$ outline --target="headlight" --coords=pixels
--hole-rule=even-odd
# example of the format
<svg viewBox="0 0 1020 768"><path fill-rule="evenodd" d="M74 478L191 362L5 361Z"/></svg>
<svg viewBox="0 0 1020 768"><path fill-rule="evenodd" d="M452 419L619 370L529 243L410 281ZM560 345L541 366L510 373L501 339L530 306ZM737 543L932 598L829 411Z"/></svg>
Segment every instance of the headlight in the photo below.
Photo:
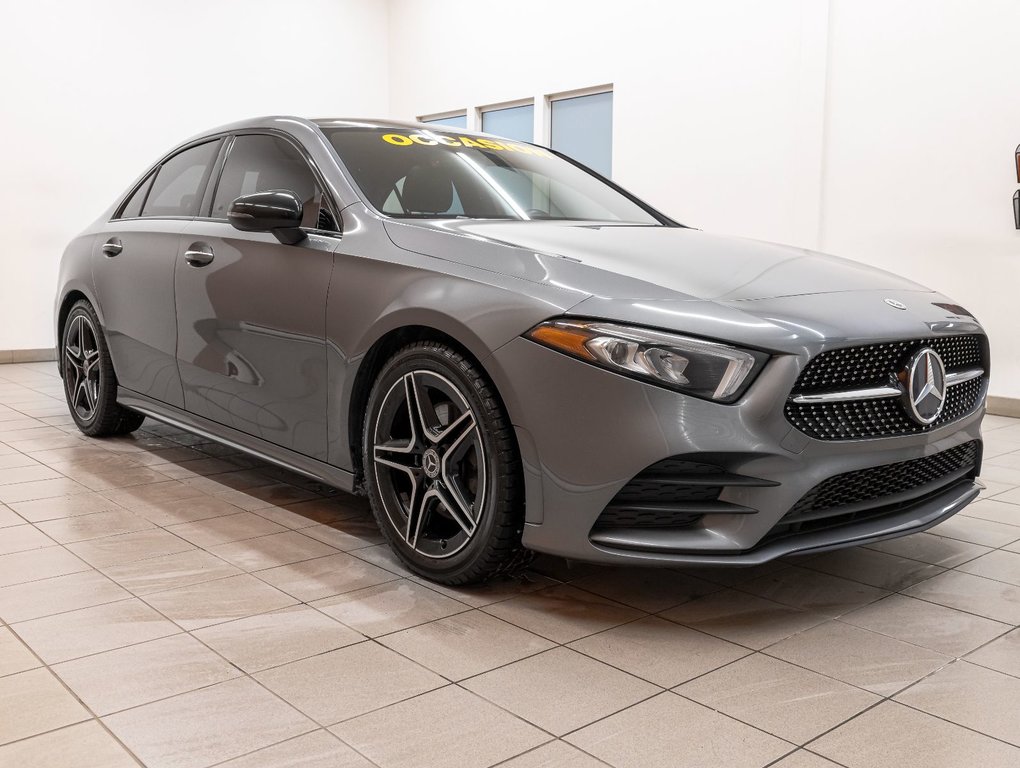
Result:
<svg viewBox="0 0 1020 768"><path fill-rule="evenodd" d="M542 323L525 334L527 338L577 358L623 374L650 381L690 395L722 402L733 402L746 388L770 356L765 353L670 333L595 321L552 320Z"/></svg>

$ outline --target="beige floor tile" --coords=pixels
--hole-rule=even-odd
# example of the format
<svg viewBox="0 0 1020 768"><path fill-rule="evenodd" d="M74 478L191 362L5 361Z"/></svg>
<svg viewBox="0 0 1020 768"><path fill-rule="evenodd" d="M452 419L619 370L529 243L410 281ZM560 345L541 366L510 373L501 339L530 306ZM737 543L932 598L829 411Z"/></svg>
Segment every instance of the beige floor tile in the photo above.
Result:
<svg viewBox="0 0 1020 768"><path fill-rule="evenodd" d="M890 695L948 663L950 657L838 621L834 621L816 627L769 647L767 654L884 696Z"/></svg>
<svg viewBox="0 0 1020 768"><path fill-rule="evenodd" d="M129 598L130 594L97 571L90 569L81 572L0 588L0 619L8 623L18 622Z"/></svg>
<svg viewBox="0 0 1020 768"><path fill-rule="evenodd" d="M1004 493L998 496L997 500L1010 503L1016 505L1020 505L1020 488L1015 488L1012 490ZM1013 462L1011 469L1020 469L1020 461L1015 453L1008 456L1004 456L996 457L1001 461L1012 458ZM1019 524L1014 521L1014 525Z"/></svg>
<svg viewBox="0 0 1020 768"><path fill-rule="evenodd" d="M365 517L362 511L353 507L342 498L317 498L310 500L287 505L259 509L257 513L288 528L297 530L319 524L329 525L339 521Z"/></svg>
<svg viewBox="0 0 1020 768"><path fill-rule="evenodd" d="M0 627L0 677L26 671L43 665L42 663L11 630L5 627Z"/></svg>
<svg viewBox="0 0 1020 768"><path fill-rule="evenodd" d="M451 680L461 680L540 652L552 648L554 643L487 614L477 611L471 611L435 621L383 637L379 641L386 646Z"/></svg>
<svg viewBox="0 0 1020 768"><path fill-rule="evenodd" d="M145 601L188 631L215 624L268 612L295 604L296 600L250 575L243 574L236 576L200 583L147 595Z"/></svg>
<svg viewBox="0 0 1020 768"><path fill-rule="evenodd" d="M360 547L350 551L352 555L402 577L417 581L421 581L418 576L408 569L399 559L388 544L376 544L371 546ZM441 587L431 582L427 582L434 587ZM308 534L308 529L303 529L302 532ZM332 546L338 546L334 543L330 542Z"/></svg>
<svg viewBox="0 0 1020 768"><path fill-rule="evenodd" d="M1020 763L1020 752L1017 748L890 701L881 704L825 735L811 744L811 749L849 768L978 768L1013 768Z"/></svg>
<svg viewBox="0 0 1020 768"><path fill-rule="evenodd" d="M1009 552L1001 550L997 550L989 553L958 567L958 570L987 578L1020 586L1020 553Z"/></svg>
<svg viewBox="0 0 1020 768"><path fill-rule="evenodd" d="M1020 587L958 571L950 571L906 590L905 594L1016 626L1020 623Z"/></svg>
<svg viewBox="0 0 1020 768"><path fill-rule="evenodd" d="M740 589L777 602L835 617L874 601L886 595L886 591L854 581L796 566L740 584Z"/></svg>
<svg viewBox="0 0 1020 768"><path fill-rule="evenodd" d="M221 544L285 532L285 528L250 512L241 512L233 515L215 517L194 522L169 526L167 530L199 547L208 548Z"/></svg>
<svg viewBox="0 0 1020 768"><path fill-rule="evenodd" d="M146 595L241 574L240 569L203 550L191 549L180 553L150 558L102 569L104 574L136 595Z"/></svg>
<svg viewBox="0 0 1020 768"><path fill-rule="evenodd" d="M803 744L881 700L878 696L824 676L760 654L754 654L676 688L677 693L786 740Z"/></svg>
<svg viewBox="0 0 1020 768"><path fill-rule="evenodd" d="M157 525L166 527L224 516L239 514L242 510L222 499L212 496L199 496L191 498L178 499L133 506L132 510L140 516Z"/></svg>
<svg viewBox="0 0 1020 768"><path fill-rule="evenodd" d="M629 673L663 687L671 687L729 663L749 653L748 649L660 618L651 616L586 637L570 644L570 647Z"/></svg>
<svg viewBox="0 0 1020 768"><path fill-rule="evenodd" d="M197 638L246 672L252 673L337 649L362 641L363 636L316 610L305 606L294 607L215 625L193 632Z"/></svg>
<svg viewBox="0 0 1020 768"><path fill-rule="evenodd" d="M548 742L544 745L525 753L506 762L500 764L500 768L605 768L607 764L560 740Z"/></svg>
<svg viewBox="0 0 1020 768"><path fill-rule="evenodd" d="M660 688L567 648L557 648L467 680L461 685L555 735L562 735L621 710L655 694Z"/></svg>
<svg viewBox="0 0 1020 768"><path fill-rule="evenodd" d="M396 575L345 553L344 552L260 571L258 577L300 600L307 602L361 589L394 580Z"/></svg>
<svg viewBox="0 0 1020 768"><path fill-rule="evenodd" d="M1007 494L1003 493L992 499L983 499L966 507L962 514L967 516L1009 525L1020 526L1020 506L1017 501L1006 503ZM1016 489L1009 492L1016 493ZM1016 498L1020 501L1020 494Z"/></svg>
<svg viewBox="0 0 1020 768"><path fill-rule="evenodd" d="M369 637L376 637L401 630L468 610L469 606L444 596L415 582L399 580L316 601L316 608Z"/></svg>
<svg viewBox="0 0 1020 768"><path fill-rule="evenodd" d="M254 487L250 487L244 490L237 490L221 485L222 490L215 493L231 503L245 510L252 511L269 507L285 505L317 498L316 494L288 483L276 483ZM205 478L206 481L215 482L218 475L211 478ZM189 481L195 483L199 481Z"/></svg>
<svg viewBox="0 0 1020 768"><path fill-rule="evenodd" d="M925 532L870 544L867 548L944 567L951 568L981 555L991 550L987 547Z"/></svg>
<svg viewBox="0 0 1020 768"><path fill-rule="evenodd" d="M567 736L566 740L617 768L742 768L761 768L791 750L790 744L672 693L666 692Z"/></svg>
<svg viewBox="0 0 1020 768"><path fill-rule="evenodd" d="M794 753L773 764L773 768L840 768L839 764L833 762L808 751L801 749Z"/></svg>
<svg viewBox="0 0 1020 768"><path fill-rule="evenodd" d="M90 719L91 715L64 687L48 669L39 668L11 675L0 677L0 711L3 715L0 719L0 745Z"/></svg>
<svg viewBox="0 0 1020 768"><path fill-rule="evenodd" d="M63 728L0 747L0 765L39 768L127 768L137 768L137 763L123 747L96 721L92 720Z"/></svg>
<svg viewBox="0 0 1020 768"><path fill-rule="evenodd" d="M15 503L64 496L68 496L89 491L86 487L72 480L62 477L47 479L0 486L0 502L10 505Z"/></svg>
<svg viewBox="0 0 1020 768"><path fill-rule="evenodd" d="M370 762L327 731L318 730L257 751L221 764L217 768L375 768Z"/></svg>
<svg viewBox="0 0 1020 768"><path fill-rule="evenodd" d="M201 491L186 484L175 480L164 481L145 485L103 491L101 494L129 510L147 504L156 504L161 502L199 497L204 495Z"/></svg>
<svg viewBox="0 0 1020 768"><path fill-rule="evenodd" d="M179 634L54 665L52 669L94 713L100 716L190 691L236 677L241 674L235 667L189 635Z"/></svg>
<svg viewBox="0 0 1020 768"><path fill-rule="evenodd" d="M475 608L481 608L519 596L532 593L559 584L556 581L532 571L510 576L498 576L480 584L463 587L454 587L438 584L417 575L413 575L409 578L438 592ZM358 550L354 555L361 557L365 550Z"/></svg>
<svg viewBox="0 0 1020 768"><path fill-rule="evenodd" d="M420 768L426 755L430 768L486 768L534 747L549 739L547 735L476 696L455 686L448 686L345 722L331 729L381 768ZM393 738L394 733L400 733L400 738Z"/></svg>
<svg viewBox="0 0 1020 768"><path fill-rule="evenodd" d="M102 568L134 562L145 559L194 549L193 545L165 530L156 528L76 542L66 545L67 549L85 561L98 568Z"/></svg>
<svg viewBox="0 0 1020 768"><path fill-rule="evenodd" d="M108 716L104 720L113 733L147 765L153 768L199 768L242 755L315 729L312 722L248 678L240 678Z"/></svg>
<svg viewBox="0 0 1020 768"><path fill-rule="evenodd" d="M403 700L442 686L447 681L417 664L373 642L369 641L298 661L255 674L258 681L322 725L330 725Z"/></svg>
<svg viewBox="0 0 1020 768"><path fill-rule="evenodd" d="M151 529L155 526L145 519L126 510L117 510L39 522L37 527L55 541L64 544Z"/></svg>
<svg viewBox="0 0 1020 768"><path fill-rule="evenodd" d="M147 467L137 467L126 469L119 469L87 465L87 466L64 470L64 474L93 491L102 491L137 486L144 486L165 481L169 479L166 475Z"/></svg>
<svg viewBox="0 0 1020 768"><path fill-rule="evenodd" d="M283 532L210 547L209 551L245 571L257 571L309 560L337 553L336 549L295 531L286 530Z"/></svg>
<svg viewBox="0 0 1020 768"><path fill-rule="evenodd" d="M19 526L24 524L27 521L11 509L3 505L0 505L0 528L6 528L14 526Z"/></svg>
<svg viewBox="0 0 1020 768"><path fill-rule="evenodd" d="M0 486L62 477L60 473L47 466L40 464L29 464L24 466L0 468Z"/></svg>
<svg viewBox="0 0 1020 768"><path fill-rule="evenodd" d="M1020 747L1020 679L964 661L957 661L923 680L895 697L897 701L936 716Z"/></svg>
<svg viewBox="0 0 1020 768"><path fill-rule="evenodd" d="M597 573L575 580L572 585L643 611L658 612L720 590L719 585L699 578L668 569L650 568L602 568Z"/></svg>
<svg viewBox="0 0 1020 768"><path fill-rule="evenodd" d="M951 656L961 656L1009 630L1009 625L925 601L901 595L892 595L884 599L841 617L842 621L891 637Z"/></svg>
<svg viewBox="0 0 1020 768"><path fill-rule="evenodd" d="M990 547L1000 547L1020 539L1020 527L961 515L957 515L929 530L933 534L958 539L963 541Z"/></svg>
<svg viewBox="0 0 1020 768"><path fill-rule="evenodd" d="M661 614L664 618L753 649L759 650L790 636L828 620L826 616L815 611L806 611L733 589L728 589L679 606Z"/></svg>
<svg viewBox="0 0 1020 768"><path fill-rule="evenodd" d="M325 543L341 551L357 551L367 547L376 546L382 544L384 540L374 520L359 517L335 521L329 524L318 524L301 529L302 533Z"/></svg>
<svg viewBox="0 0 1020 768"><path fill-rule="evenodd" d="M511 623L559 643L565 643L638 618L642 615L641 611L608 600L568 585L552 587L488 606L484 610Z"/></svg>
<svg viewBox="0 0 1020 768"><path fill-rule="evenodd" d="M61 546L49 547L14 553L0 556L0 588L13 585L89 570L89 565Z"/></svg>
<svg viewBox="0 0 1020 768"><path fill-rule="evenodd" d="M184 481L206 493L217 495L232 491L250 490L253 494L257 488L274 485L274 480L265 474L259 469L239 469L237 465L220 458L214 460L228 465L227 471L207 473L202 475L188 477Z"/></svg>
<svg viewBox="0 0 1020 768"><path fill-rule="evenodd" d="M885 590L896 591L900 590L943 572L941 567L885 553L875 550L858 547L829 552L805 560L802 565L808 568L862 583Z"/></svg>
<svg viewBox="0 0 1020 768"><path fill-rule="evenodd" d="M11 626L48 665L178 633L179 628L138 599L133 598L17 623Z"/></svg>
<svg viewBox="0 0 1020 768"><path fill-rule="evenodd" d="M973 652L967 657L968 661L1020 678L1020 629L1016 629Z"/></svg>
<svg viewBox="0 0 1020 768"><path fill-rule="evenodd" d="M55 542L49 537L30 524L23 524L4 528L0 536L0 556L18 552L24 552L45 547L52 547Z"/></svg>
<svg viewBox="0 0 1020 768"><path fill-rule="evenodd" d="M124 509L111 500L96 493L90 492L76 495L13 503L9 505L12 509L29 522L37 522L113 510Z"/></svg>

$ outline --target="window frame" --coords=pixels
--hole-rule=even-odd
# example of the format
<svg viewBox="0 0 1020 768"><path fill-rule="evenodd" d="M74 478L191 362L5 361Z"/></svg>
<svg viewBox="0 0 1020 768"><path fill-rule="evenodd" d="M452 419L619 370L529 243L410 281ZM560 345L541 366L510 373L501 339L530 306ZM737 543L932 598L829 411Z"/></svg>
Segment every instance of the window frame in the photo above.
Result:
<svg viewBox="0 0 1020 768"><path fill-rule="evenodd" d="M202 145L213 142L221 142L225 134L216 134L199 138L173 150L149 168L139 181L135 183L119 202L110 221L129 221L150 219L161 220L194 220L198 216L166 216L142 215L154 182L163 166L178 155ZM142 202L138 216L124 217L121 214L138 190L145 184L149 184ZM213 161L208 167L200 185L201 191L199 213L201 212L206 192L212 175L216 170L219 154L222 150L222 143Z"/></svg>
<svg viewBox="0 0 1020 768"><path fill-rule="evenodd" d="M477 118L477 130L486 133L484 126L484 116L488 113L530 106L532 110L532 137L523 143L533 143L537 144L536 137L541 132L537 130L539 124L540 112L537 100L533 98L524 98L515 100L484 105L476 108ZM517 139L513 141L522 141Z"/></svg>
<svg viewBox="0 0 1020 768"><path fill-rule="evenodd" d="M308 227L301 227L302 231L325 236L342 237L342 222L339 214L340 210L325 183L325 178L305 148L292 136L284 131L271 128L252 128L237 130L225 135L226 140L213 167L216 182L208 184L197 219L210 222L229 223L228 218L212 216L212 208L226 162L237 138L244 136L260 135L283 139L296 149L310 170L320 190L322 201L319 206L326 205L338 229L331 230Z"/></svg>

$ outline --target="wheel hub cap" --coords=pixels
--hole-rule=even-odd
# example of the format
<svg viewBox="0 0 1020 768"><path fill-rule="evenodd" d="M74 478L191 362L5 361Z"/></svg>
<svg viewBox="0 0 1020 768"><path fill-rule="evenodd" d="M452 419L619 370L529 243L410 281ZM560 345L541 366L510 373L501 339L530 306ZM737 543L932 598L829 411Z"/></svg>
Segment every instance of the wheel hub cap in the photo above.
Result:
<svg viewBox="0 0 1020 768"><path fill-rule="evenodd" d="M429 448L424 453L422 457L422 465L426 476L431 479L436 478L440 472L440 460L439 455L436 450Z"/></svg>

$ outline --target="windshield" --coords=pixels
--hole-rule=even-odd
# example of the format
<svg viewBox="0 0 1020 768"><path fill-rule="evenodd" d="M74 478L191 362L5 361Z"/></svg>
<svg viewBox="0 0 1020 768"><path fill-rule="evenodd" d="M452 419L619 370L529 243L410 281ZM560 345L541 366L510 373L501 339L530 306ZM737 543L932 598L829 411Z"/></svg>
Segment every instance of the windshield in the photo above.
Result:
<svg viewBox="0 0 1020 768"><path fill-rule="evenodd" d="M465 136L441 130L344 127L323 129L364 195L375 208L390 216L401 218L455 218L533 220L574 220L656 225L665 221L590 173L540 147L512 141Z"/></svg>

